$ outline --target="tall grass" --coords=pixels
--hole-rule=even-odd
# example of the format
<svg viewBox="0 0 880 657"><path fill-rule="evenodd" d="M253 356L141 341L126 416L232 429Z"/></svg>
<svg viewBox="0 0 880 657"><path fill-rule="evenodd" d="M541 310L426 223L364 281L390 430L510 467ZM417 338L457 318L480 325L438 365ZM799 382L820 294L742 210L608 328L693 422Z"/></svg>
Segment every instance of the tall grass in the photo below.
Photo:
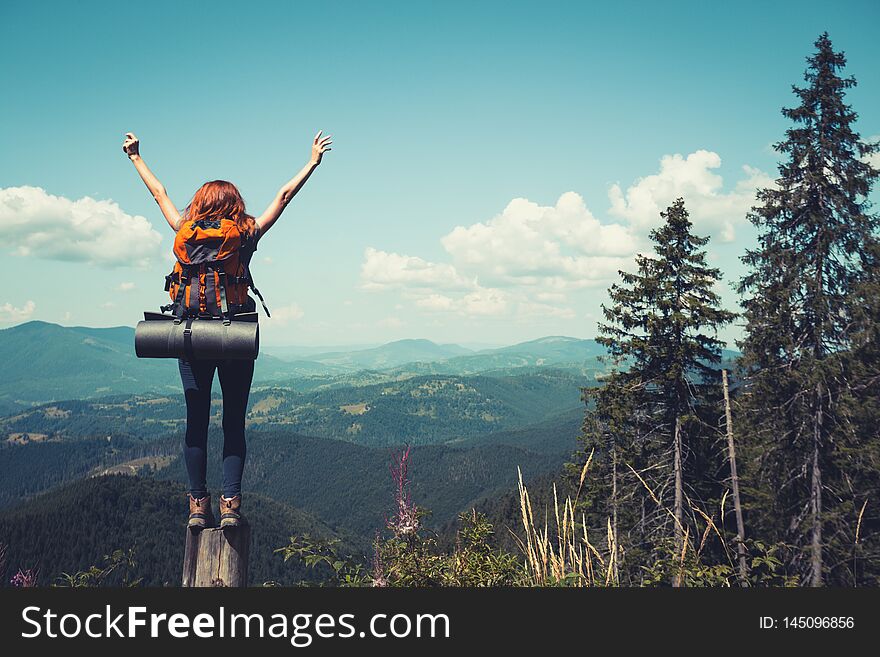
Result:
<svg viewBox="0 0 880 657"><path fill-rule="evenodd" d="M552 506L541 519L536 516L528 490L518 468L518 486L523 536L513 535L525 558L525 566L529 583L533 586L620 586L620 558L624 551L609 516L605 521L604 538L593 544L585 514L575 515L579 500L593 457L591 453L582 469L574 499L569 496L560 501L555 482L552 487ZM692 512L706 524L696 535L689 525L681 527L683 538L679 547L667 554L657 553L656 563L646 569L643 585L656 585L662 583L684 586L729 586L736 581L735 554L713 516L689 503ZM628 466L661 512L677 522L672 510L665 506L638 472ZM712 535L719 541L722 563L711 565L704 563L706 549ZM720 514L723 522L726 495L722 498Z"/></svg>
<svg viewBox="0 0 880 657"><path fill-rule="evenodd" d="M522 473L518 467L518 486L521 516L525 538L513 535L525 557L525 565L529 582L533 586L606 586L618 584L616 563L618 551L617 539L614 534L610 517L607 523L607 558L591 543L585 517L582 513L579 522L574 511L592 460L592 452L580 474L578 489L574 500L569 496L560 504L555 481L553 485L553 515L555 527L551 529L548 516L544 520L543 526L536 520L529 493L523 482Z"/></svg>

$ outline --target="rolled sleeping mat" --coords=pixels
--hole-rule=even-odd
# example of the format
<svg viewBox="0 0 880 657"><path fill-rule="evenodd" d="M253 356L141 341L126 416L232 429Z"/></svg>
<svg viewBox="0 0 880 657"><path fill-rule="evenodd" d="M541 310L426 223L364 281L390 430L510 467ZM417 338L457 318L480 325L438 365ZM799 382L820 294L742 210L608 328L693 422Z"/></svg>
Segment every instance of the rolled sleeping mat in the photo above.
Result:
<svg viewBox="0 0 880 657"><path fill-rule="evenodd" d="M259 327L256 312L237 313L229 324L225 324L221 318L189 318L175 324L173 315L144 311L145 319L137 324L135 334L135 351L138 358L184 358L188 360L230 359L245 360L257 359L259 348Z"/></svg>

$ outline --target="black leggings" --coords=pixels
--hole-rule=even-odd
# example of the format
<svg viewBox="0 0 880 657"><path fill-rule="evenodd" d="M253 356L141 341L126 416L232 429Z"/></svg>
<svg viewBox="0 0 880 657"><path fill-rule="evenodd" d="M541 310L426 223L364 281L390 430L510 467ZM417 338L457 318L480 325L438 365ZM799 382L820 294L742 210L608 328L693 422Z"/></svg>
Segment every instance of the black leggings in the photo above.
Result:
<svg viewBox="0 0 880 657"><path fill-rule="evenodd" d="M228 498L240 494L242 476L246 455L245 418L254 369L254 360L198 360L188 361L179 357L178 364L184 389L187 411L184 457L188 474L191 496L200 497L207 495L206 471L207 467L207 440L210 415L211 393L215 368L218 373L223 396L223 409L222 424L224 436L223 457L223 477L222 494Z"/></svg>

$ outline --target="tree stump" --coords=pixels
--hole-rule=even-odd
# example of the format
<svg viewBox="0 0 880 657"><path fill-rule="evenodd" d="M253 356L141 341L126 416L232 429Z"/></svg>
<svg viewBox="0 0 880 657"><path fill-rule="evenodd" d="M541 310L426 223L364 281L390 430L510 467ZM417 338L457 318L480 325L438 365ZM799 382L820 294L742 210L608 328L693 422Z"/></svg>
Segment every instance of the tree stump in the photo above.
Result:
<svg viewBox="0 0 880 657"><path fill-rule="evenodd" d="M244 524L235 528L213 528L198 530L186 529L185 549L182 587L211 587L215 586L234 587L247 587L249 552L251 535L249 524Z"/></svg>

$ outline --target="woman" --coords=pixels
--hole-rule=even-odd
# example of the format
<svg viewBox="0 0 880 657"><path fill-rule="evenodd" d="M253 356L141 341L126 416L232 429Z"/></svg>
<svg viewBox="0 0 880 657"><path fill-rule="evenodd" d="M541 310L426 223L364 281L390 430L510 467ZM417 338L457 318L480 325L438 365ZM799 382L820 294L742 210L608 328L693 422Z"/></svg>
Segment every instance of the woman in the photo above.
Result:
<svg viewBox="0 0 880 657"><path fill-rule="evenodd" d="M202 528L213 526L213 517L206 483L207 439L213 378L217 371L223 395L223 485L220 500L220 527L236 526L241 523L241 482L246 453L245 417L254 368L254 360L187 360L180 357L178 361L187 409L184 456L189 480L189 527ZM295 177L283 186L263 214L256 218L246 214L244 202L238 190L232 183L217 180L206 183L196 192L182 216L169 198L164 187L147 166L139 154L139 141L133 133L126 133L122 148L134 165L173 230L177 232L183 222L205 219L231 218L235 220L242 235L241 260L247 266L260 238L272 227L288 204L321 162L323 154L330 150L331 138L319 131L313 141L310 160ZM230 312L256 311L256 302L248 294L246 303L230 305Z"/></svg>

